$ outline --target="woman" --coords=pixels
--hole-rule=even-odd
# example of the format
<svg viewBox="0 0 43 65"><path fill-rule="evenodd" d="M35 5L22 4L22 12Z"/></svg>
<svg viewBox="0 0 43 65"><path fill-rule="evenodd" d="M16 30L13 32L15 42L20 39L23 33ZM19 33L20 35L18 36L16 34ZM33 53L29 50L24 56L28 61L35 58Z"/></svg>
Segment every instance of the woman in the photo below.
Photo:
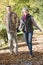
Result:
<svg viewBox="0 0 43 65"><path fill-rule="evenodd" d="M32 57L33 56L32 51L32 40L33 32L34 28L33 30L33 24L36 28L37 26L37 30L38 28L41 32L41 30L36 23L34 19L29 13L28 7L27 9L26 7L22 9L22 17L20 21L20 24L19 29L21 29L23 31L26 42L30 51L30 56Z"/></svg>

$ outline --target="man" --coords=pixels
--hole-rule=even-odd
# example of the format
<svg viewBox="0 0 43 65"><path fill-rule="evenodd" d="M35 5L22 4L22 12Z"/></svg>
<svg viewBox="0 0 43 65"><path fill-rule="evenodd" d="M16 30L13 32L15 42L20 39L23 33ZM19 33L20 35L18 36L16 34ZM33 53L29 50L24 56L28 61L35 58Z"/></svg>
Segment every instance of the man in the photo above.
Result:
<svg viewBox="0 0 43 65"><path fill-rule="evenodd" d="M33 24L36 28L37 26L37 30L38 28L41 32L41 30L38 26L34 20L34 18L30 15L27 7L26 7L22 9L22 17L20 21L20 24L19 29L21 29L23 31L25 40L26 40L26 42L30 51L30 57L32 57L33 56L32 51L32 42L33 30Z"/></svg>
<svg viewBox="0 0 43 65"><path fill-rule="evenodd" d="M16 13L14 12L12 12L11 8L12 10L11 6L7 6L6 8L6 12L7 11L4 19L7 32L8 38L8 42L10 50L11 55L14 51L17 55L18 51L17 38L17 29L19 25L19 20Z"/></svg>

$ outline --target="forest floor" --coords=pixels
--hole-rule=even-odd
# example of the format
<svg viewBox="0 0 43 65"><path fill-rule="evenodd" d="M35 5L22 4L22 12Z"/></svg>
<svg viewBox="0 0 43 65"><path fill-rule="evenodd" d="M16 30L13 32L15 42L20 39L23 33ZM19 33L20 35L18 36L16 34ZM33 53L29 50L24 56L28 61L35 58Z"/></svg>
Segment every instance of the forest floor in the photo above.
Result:
<svg viewBox="0 0 43 65"><path fill-rule="evenodd" d="M33 55L35 56L33 58L30 58L30 55L29 55L29 50L25 42L23 41L23 39L22 39L22 43L21 40L19 40L19 43L18 43L18 51L20 54L17 55L13 53L13 55L11 55L9 49L2 49L2 50L0 50L0 65L43 65L43 34L42 33L35 34L33 35ZM19 38L20 39L20 38Z"/></svg>

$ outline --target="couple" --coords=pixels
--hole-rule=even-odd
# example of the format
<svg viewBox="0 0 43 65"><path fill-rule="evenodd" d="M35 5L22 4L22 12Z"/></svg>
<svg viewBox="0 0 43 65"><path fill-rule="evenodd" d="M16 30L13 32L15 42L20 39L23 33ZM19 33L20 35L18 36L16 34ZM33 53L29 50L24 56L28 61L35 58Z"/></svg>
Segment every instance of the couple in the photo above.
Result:
<svg viewBox="0 0 43 65"><path fill-rule="evenodd" d="M41 30L38 26L34 20L34 19L29 13L29 11L27 7L24 7L22 10L22 17L19 21L19 19L16 13L14 12L12 12L11 8L12 10L11 6L7 6L6 9L7 12L6 13L5 18L4 16L5 24L6 27L8 38L9 47L12 55L13 51L14 53L18 54L18 50L17 37L17 29L19 29L23 31L25 40L26 40L26 42L30 51L30 55L32 56L33 55L32 52L32 43L33 29L33 25L39 29L41 32Z"/></svg>

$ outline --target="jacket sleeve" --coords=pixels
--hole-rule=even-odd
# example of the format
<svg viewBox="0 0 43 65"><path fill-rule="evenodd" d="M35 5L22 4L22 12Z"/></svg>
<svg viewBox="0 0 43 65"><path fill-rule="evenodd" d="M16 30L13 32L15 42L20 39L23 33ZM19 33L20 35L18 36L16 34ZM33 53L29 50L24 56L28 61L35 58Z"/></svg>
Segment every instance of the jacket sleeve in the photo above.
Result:
<svg viewBox="0 0 43 65"><path fill-rule="evenodd" d="M24 23L22 19L20 19L20 23L19 30L22 30L24 26Z"/></svg>
<svg viewBox="0 0 43 65"><path fill-rule="evenodd" d="M10 31L9 26L9 22L10 20L9 15L5 16L7 15L4 16L4 20L5 26L7 31Z"/></svg>
<svg viewBox="0 0 43 65"><path fill-rule="evenodd" d="M19 16L18 18L17 13L15 17L16 21L16 29L19 28L20 23Z"/></svg>
<svg viewBox="0 0 43 65"><path fill-rule="evenodd" d="M41 30L35 21L33 17L31 17L32 22L35 27L41 31Z"/></svg>

